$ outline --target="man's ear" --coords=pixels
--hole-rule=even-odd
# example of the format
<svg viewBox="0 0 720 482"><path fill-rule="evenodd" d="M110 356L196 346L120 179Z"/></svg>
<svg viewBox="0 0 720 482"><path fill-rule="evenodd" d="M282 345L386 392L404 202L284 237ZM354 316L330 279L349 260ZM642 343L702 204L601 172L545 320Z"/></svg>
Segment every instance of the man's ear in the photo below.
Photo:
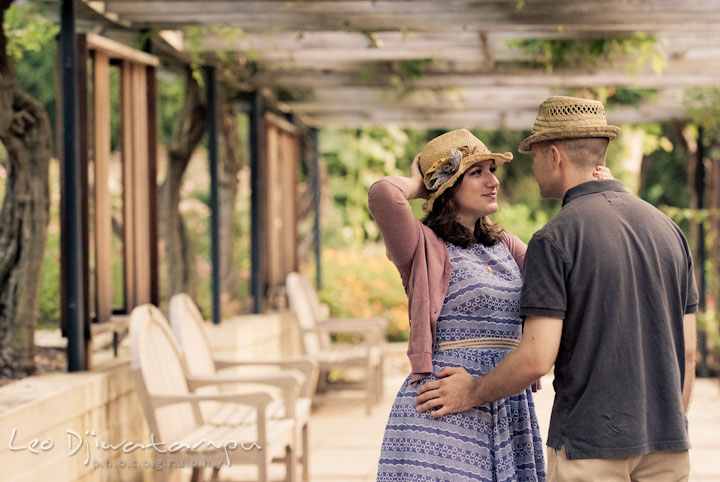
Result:
<svg viewBox="0 0 720 482"><path fill-rule="evenodd" d="M564 159L563 152L554 144L549 145L552 156L552 164L555 169L559 169Z"/></svg>

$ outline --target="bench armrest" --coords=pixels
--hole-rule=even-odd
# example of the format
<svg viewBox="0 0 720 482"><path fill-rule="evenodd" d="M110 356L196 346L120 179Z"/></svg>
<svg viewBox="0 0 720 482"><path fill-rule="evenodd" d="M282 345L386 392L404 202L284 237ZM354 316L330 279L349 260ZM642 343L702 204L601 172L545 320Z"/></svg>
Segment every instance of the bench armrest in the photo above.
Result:
<svg viewBox="0 0 720 482"><path fill-rule="evenodd" d="M306 383L306 379L302 373L295 371L286 371L281 373L271 374L239 376L227 375L194 375L186 377L188 385L191 390L201 387L213 385L243 383L252 383L273 386L281 388L283 393L283 400L285 403L285 413L288 418L294 418L295 414L295 404L299 388Z"/></svg>
<svg viewBox="0 0 720 482"><path fill-rule="evenodd" d="M280 359L240 360L236 360L214 359L215 366L216 370L221 370L238 367L259 366L275 366L289 370L298 370L304 375L305 381L301 386L301 395L305 397L312 397L313 388L317 382L319 370L317 361L311 358L305 357L299 357L297 358Z"/></svg>

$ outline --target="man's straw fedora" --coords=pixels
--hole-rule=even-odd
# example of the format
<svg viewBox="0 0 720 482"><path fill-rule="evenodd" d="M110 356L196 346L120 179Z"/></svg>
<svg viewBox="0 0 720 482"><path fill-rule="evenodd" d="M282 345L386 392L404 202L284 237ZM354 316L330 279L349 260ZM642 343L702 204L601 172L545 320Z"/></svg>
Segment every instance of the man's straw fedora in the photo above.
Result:
<svg viewBox="0 0 720 482"><path fill-rule="evenodd" d="M604 106L601 102L587 99L561 96L554 96L547 99L540 105L533 129L532 135L524 139L517 148L520 153L530 153L530 148L533 143L549 140L572 138L599 137L604 137L610 140L616 138L620 131L618 127L607 124Z"/></svg>
<svg viewBox="0 0 720 482"><path fill-rule="evenodd" d="M513 156L509 151L502 154L491 152L483 142L466 129L459 129L448 132L437 137L428 142L420 155L419 165L423 178L424 184L431 194L423 208L426 213L431 212L434 201L456 182L467 169L477 162L489 159L494 159L497 166L512 160Z"/></svg>

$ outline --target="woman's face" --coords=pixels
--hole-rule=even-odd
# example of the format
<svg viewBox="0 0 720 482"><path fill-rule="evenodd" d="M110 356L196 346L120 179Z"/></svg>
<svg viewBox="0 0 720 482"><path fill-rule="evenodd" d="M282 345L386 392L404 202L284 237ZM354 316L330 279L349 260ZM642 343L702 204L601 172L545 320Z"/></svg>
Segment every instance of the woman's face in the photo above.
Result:
<svg viewBox="0 0 720 482"><path fill-rule="evenodd" d="M494 213L498 210L497 197L500 183L494 174L496 167L495 161L491 159L478 162L465 171L459 187L454 193L454 201L458 208L458 221L472 230L476 221L481 218Z"/></svg>

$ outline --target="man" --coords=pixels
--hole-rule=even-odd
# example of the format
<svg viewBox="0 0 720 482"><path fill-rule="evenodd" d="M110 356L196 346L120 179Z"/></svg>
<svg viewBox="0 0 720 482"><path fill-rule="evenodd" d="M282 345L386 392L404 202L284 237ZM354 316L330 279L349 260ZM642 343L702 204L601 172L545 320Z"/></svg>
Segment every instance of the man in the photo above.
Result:
<svg viewBox="0 0 720 482"><path fill-rule="evenodd" d="M687 480L689 473L688 441L686 417L695 370L695 316L698 300L688 245L680 229L657 209L628 193L619 181L592 182L594 166L605 163L607 144L619 134L619 128L606 125L604 106L599 102L568 97L551 97L541 104L532 135L522 141L518 150L533 155L533 170L543 197L562 199L564 204L558 215L532 237L526 255L520 313L526 318L521 345L485 376L473 377L460 368L447 367L437 376L442 377L421 387L416 401L420 413L431 409L435 418L516 394L555 366L555 396L548 438L548 479L556 481L628 480L653 482Z"/></svg>

